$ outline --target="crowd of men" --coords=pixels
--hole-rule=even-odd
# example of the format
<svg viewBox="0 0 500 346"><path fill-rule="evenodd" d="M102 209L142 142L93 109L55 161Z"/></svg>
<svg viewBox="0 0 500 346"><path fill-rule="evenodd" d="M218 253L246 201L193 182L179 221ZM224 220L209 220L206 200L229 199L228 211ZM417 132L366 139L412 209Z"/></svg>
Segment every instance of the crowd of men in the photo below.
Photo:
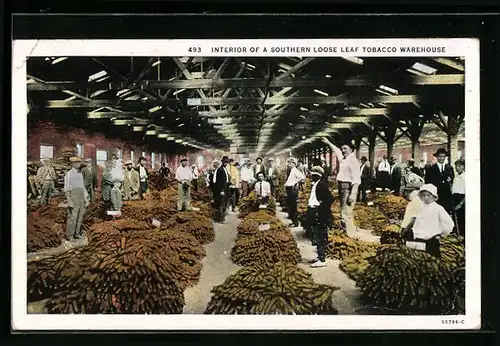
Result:
<svg viewBox="0 0 500 346"><path fill-rule="evenodd" d="M302 225L311 241L318 249L318 257L311 262L312 267L326 266L325 255L327 243L327 231L332 222L330 208L333 201L329 179L334 176L337 183L341 214L341 226L348 236L355 236L358 231L355 225L353 210L356 202L367 203L367 192L375 186L405 197L410 200L402 225L405 237L409 241L424 243L429 253L439 257L439 237L454 231L465 236L465 161L460 159L455 162L456 176L453 167L445 161L449 155L445 149L438 149L435 154L436 164L417 167L413 158L404 164L397 164L393 157L389 160L384 156L373 171L369 161L364 156L359 163L352 143L346 143L338 147L325 138L323 142L331 148L338 162L335 173L324 159L314 161L310 169L300 160L288 158L283 181L279 180L282 170L271 157L264 163L262 158L257 158L254 163L248 158L241 165L233 159L225 156L219 161L214 161L211 168L204 173L207 186L212 192L215 221L223 224L226 214L237 212L239 200L254 191L255 205L267 205L271 196L275 197L278 185L282 184L286 192L286 202L284 207L292 223L291 227L299 227L297 208L299 191L309 194L306 222ZM101 181L101 194L108 210L120 213L123 200L142 200L148 188L149 173L145 157L140 157L136 165L131 161L122 162L115 154L105 164ZM64 191L68 207L67 240L81 239L84 235L81 227L83 216L88 205L94 202L98 181L97 168L90 159L82 159L76 156L70 158L71 168L64 176ZM174 176L178 186L177 210L191 210L191 189L197 190L200 173L195 165L188 166L188 158L182 158ZM41 204L48 204L55 188L56 173L49 160L45 160L35 174L32 168L28 177L29 196L39 196ZM168 180L171 172L164 162L157 173ZM308 176L312 182L311 191L304 191L304 182Z"/></svg>

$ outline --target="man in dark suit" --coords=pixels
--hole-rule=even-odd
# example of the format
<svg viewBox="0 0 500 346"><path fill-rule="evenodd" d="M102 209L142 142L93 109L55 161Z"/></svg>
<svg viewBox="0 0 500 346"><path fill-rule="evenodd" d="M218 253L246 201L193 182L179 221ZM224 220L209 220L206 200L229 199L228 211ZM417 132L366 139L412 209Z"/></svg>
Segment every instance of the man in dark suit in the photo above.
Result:
<svg viewBox="0 0 500 346"><path fill-rule="evenodd" d="M437 158L437 162L425 171L425 184L432 184L437 187L438 193L438 198L437 203L444 207L450 214L452 210L452 197L451 188L455 177L453 167L449 164L444 163L449 153L443 148L439 148L433 155Z"/></svg>
<svg viewBox="0 0 500 346"><path fill-rule="evenodd" d="M392 192L393 191L394 195L399 195L400 190L401 186L401 180L402 172L401 165L397 163L394 157L391 157L390 163L391 165L390 175L391 187Z"/></svg>
<svg viewBox="0 0 500 346"><path fill-rule="evenodd" d="M214 205L216 210L215 221L223 224L225 218L227 206L227 200L229 197L229 190L230 178L227 167L229 160L228 156L224 156L221 161L221 164L214 173L212 186L214 198Z"/></svg>
<svg viewBox="0 0 500 346"><path fill-rule="evenodd" d="M331 206L333 202L333 196L329 189L327 180L324 175L325 173L323 168L319 166L316 166L311 168L311 175L312 185L308 203L308 219L309 231L312 232L312 242L317 248L317 258L310 261L312 268L322 267L326 266L326 250L328 243L328 229L332 222Z"/></svg>
<svg viewBox="0 0 500 346"><path fill-rule="evenodd" d="M367 160L366 156L364 156L360 159L362 164L360 168L361 172L361 182L358 193L358 202L360 201L366 205L367 201L366 190L369 188L371 179L371 171L369 162Z"/></svg>

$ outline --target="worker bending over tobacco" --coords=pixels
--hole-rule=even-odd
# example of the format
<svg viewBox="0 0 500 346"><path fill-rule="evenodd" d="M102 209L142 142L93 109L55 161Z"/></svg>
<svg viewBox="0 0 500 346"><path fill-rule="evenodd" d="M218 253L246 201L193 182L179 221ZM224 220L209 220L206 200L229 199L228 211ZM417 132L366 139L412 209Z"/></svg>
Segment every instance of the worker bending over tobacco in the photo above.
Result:
<svg viewBox="0 0 500 346"><path fill-rule="evenodd" d="M340 149L326 138L323 138L323 142L329 146L335 154L339 163L337 178L341 210L342 225L348 236L354 235L357 231L354 222L353 211L355 203L357 199L358 192L358 188L361 182L361 174L359 161L357 159L351 143L343 144Z"/></svg>
<svg viewBox="0 0 500 346"><path fill-rule="evenodd" d="M66 236L67 240L75 240L82 239L84 235L81 230L84 214L89 202L89 196L85 188L83 175L80 171L80 167L82 162L82 159L78 157L71 157L70 160L72 167L66 174L64 178L64 190L68 205L67 231Z"/></svg>
<svg viewBox="0 0 500 346"><path fill-rule="evenodd" d="M186 164L188 163L186 158L182 158L180 162L181 162L181 166L178 167L176 173L175 178L178 183L178 196L177 209L178 211L187 210L191 210L190 203L191 183L193 178L193 174L191 168Z"/></svg>
<svg viewBox="0 0 500 346"><path fill-rule="evenodd" d="M42 160L43 166L38 169L37 174L37 180L40 192L41 198L41 204L49 204L51 198L54 191L55 185L56 173L49 160Z"/></svg>
<svg viewBox="0 0 500 346"><path fill-rule="evenodd" d="M425 247L425 251L430 254L438 258L441 258L440 249L440 244L439 239L450 234L454 228L454 224L451 217L444 208L444 207L435 202L438 200L438 194L436 186L429 184L424 184L419 191L419 196L422 202L420 210L415 218L414 216L404 230L403 234L404 240L422 243Z"/></svg>

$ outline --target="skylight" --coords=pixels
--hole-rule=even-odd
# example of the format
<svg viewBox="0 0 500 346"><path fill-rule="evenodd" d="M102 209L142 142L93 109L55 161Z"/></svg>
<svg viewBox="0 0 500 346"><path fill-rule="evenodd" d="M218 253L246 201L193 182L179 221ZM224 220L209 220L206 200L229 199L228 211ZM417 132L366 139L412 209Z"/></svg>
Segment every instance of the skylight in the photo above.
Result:
<svg viewBox="0 0 500 346"><path fill-rule="evenodd" d="M379 88L392 94L397 95L398 93L398 91L397 90L384 85L380 85L382 86L379 86Z"/></svg>
<svg viewBox="0 0 500 346"><path fill-rule="evenodd" d="M178 90L172 93L174 95L176 95L186 90L187 89L181 89L179 90Z"/></svg>
<svg viewBox="0 0 500 346"><path fill-rule="evenodd" d="M418 62L412 66L412 69L427 74L432 74L436 73L437 70L433 68Z"/></svg>
<svg viewBox="0 0 500 346"><path fill-rule="evenodd" d="M357 57L345 56L346 57L341 57L344 59L351 62L361 65L363 65L364 62L363 59Z"/></svg>
<svg viewBox="0 0 500 346"><path fill-rule="evenodd" d="M314 93L315 92L321 95L325 96L329 96L329 94L323 91L316 89L314 89Z"/></svg>
<svg viewBox="0 0 500 346"><path fill-rule="evenodd" d="M54 65L67 59L69 58L66 57L60 57L52 61L52 65Z"/></svg>
<svg viewBox="0 0 500 346"><path fill-rule="evenodd" d="M156 106L154 107L149 109L149 112L152 113L157 111L161 109L163 107L161 106Z"/></svg>
<svg viewBox="0 0 500 346"><path fill-rule="evenodd" d="M300 110L304 111L308 111L308 109L304 107L300 107Z"/></svg>
<svg viewBox="0 0 500 346"><path fill-rule="evenodd" d="M88 82L90 82L96 80L107 75L107 72L103 70L101 71L90 76L89 75Z"/></svg>

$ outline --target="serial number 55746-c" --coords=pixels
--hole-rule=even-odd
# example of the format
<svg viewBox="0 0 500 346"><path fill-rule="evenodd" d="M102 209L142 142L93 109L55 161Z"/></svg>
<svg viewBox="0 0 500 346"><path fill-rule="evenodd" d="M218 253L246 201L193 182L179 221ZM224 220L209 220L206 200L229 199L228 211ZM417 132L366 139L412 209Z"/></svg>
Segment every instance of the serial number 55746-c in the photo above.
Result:
<svg viewBox="0 0 500 346"><path fill-rule="evenodd" d="M444 319L443 321L442 319L442 324L463 324L466 322L463 320L456 320L448 319Z"/></svg>
<svg viewBox="0 0 500 346"><path fill-rule="evenodd" d="M201 47L189 47L188 50L188 52L193 53L201 53Z"/></svg>

